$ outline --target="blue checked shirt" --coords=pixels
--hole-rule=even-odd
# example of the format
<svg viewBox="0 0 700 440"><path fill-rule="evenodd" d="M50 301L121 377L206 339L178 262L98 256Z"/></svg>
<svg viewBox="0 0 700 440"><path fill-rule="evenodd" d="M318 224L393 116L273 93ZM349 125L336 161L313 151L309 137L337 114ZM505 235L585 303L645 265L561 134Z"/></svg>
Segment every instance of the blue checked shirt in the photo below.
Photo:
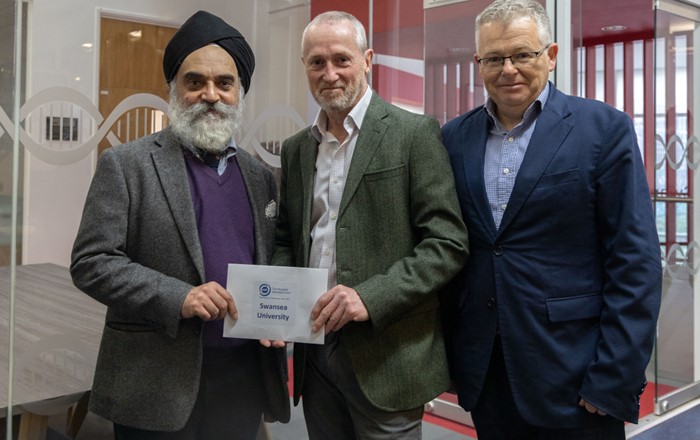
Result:
<svg viewBox="0 0 700 440"><path fill-rule="evenodd" d="M531 105L526 109L521 122L508 132L496 116L496 104L488 97L486 103L485 108L493 123L491 126L486 146L484 168L484 177L487 195L496 228L499 228L511 194L519 170L536 124L536 119L547 100L549 89L549 84Z"/></svg>

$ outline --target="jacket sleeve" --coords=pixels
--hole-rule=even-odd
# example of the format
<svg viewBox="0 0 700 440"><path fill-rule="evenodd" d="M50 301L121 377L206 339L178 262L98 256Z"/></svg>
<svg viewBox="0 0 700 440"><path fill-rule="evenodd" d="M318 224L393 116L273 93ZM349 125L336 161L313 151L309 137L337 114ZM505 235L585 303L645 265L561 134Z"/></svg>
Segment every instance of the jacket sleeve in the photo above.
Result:
<svg viewBox="0 0 700 440"><path fill-rule="evenodd" d="M615 111L606 129L601 130L601 138L609 140L600 151L596 179L596 214L599 238L602 246L606 281L603 287L603 306L600 321L600 335L595 358L589 365L580 392L581 397L616 418L633 422L638 421L639 399L646 384L645 372L652 350L660 303L662 275L660 249L648 185L632 122L626 114Z"/></svg>
<svg viewBox="0 0 700 440"><path fill-rule="evenodd" d="M142 208L137 191L144 192L149 190L141 186L132 176L128 177L125 168L114 149L108 149L101 156L87 196L80 226L72 251L70 271L75 285L90 296L109 307L108 320L135 331L156 330L175 338L179 329L181 305L192 285L177 278L177 274L186 276L192 272L192 264L172 263L169 274L154 266L165 263L166 255L177 253L178 249L165 250L169 243L156 229L167 231L172 227L167 218L151 221L159 213L144 211L148 206Z"/></svg>

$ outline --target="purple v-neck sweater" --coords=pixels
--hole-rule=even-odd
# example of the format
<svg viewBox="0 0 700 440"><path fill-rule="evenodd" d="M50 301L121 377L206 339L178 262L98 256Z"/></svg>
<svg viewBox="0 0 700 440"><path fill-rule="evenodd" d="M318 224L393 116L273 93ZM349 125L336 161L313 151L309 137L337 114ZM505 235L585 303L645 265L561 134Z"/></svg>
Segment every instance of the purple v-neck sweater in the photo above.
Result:
<svg viewBox="0 0 700 440"><path fill-rule="evenodd" d="M206 282L215 281L226 288L228 263L253 264L255 248L253 216L245 185L235 156L230 157L223 175L218 175L216 171L197 158L186 154L189 184L203 257ZM243 339L223 338L223 319L204 323L204 346L211 348L236 347L250 341Z"/></svg>

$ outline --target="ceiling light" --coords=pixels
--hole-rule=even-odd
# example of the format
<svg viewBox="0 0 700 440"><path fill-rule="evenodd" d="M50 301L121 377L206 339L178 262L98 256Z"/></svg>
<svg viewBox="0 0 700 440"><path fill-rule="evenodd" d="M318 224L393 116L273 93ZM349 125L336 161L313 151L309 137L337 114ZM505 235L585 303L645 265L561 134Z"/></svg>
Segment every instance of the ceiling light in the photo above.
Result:
<svg viewBox="0 0 700 440"><path fill-rule="evenodd" d="M606 26L601 28L601 30L607 32L611 32L622 31L626 29L626 26L622 25L613 25L609 26Z"/></svg>

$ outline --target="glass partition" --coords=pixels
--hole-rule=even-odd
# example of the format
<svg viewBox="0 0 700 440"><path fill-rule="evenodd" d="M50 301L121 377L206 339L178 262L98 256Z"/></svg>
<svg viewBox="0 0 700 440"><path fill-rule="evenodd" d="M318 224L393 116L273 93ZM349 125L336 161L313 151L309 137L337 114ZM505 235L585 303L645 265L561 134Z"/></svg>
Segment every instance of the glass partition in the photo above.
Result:
<svg viewBox="0 0 700 440"><path fill-rule="evenodd" d="M318 108L309 94L300 58L301 34L310 16L331 9L346 9L364 22L376 55L371 79L373 88L388 102L415 112L434 116L442 123L484 102L485 92L472 61L474 50L474 18L491 0L397 0L350 2L338 0L201 1L196 5L160 0L35 0L18 15L15 1L0 0L0 147L0 366L2 402L14 401L15 423L4 423L3 435L22 429L42 435L48 415L69 414L77 431L91 381L104 310L73 288L67 268L84 201L100 149L110 147L167 124L165 95L158 92L160 73L158 54L158 45L196 9L206 9L234 23L254 46L257 64L239 144L278 173L281 141L311 122ZM555 20L556 35L563 49L554 79L567 92L608 102L628 113L635 123L656 208L664 270L663 300L655 358L647 372L651 385L643 400L642 413L662 413L699 394L694 387L700 377L698 354L700 302L696 300L695 219L700 219L694 199L698 180L697 90L693 87L698 77L698 2L659 0L656 12L648 0L541 0ZM44 311L57 306L56 292L67 293L64 310L75 320L88 316L77 333L45 331L30 335L44 316L28 313L31 304ZM130 66L128 54L142 54L140 60L153 61L150 72L129 72L109 82L106 46L118 41L124 45L115 58ZM457 406L452 395L445 394L428 405L428 414L457 421L468 435L469 416ZM101 27L112 19L123 25L111 37ZM156 85L145 88L139 85L140 75L156 78ZM0 411L4 421L11 422L5 402ZM12 315L11 299L24 304ZM24 399L33 387L44 393ZM123 82L128 77L136 80L136 86ZM36 403L51 400L52 406Z"/></svg>
<svg viewBox="0 0 700 440"><path fill-rule="evenodd" d="M582 0L572 0L569 5L571 25L567 30L558 25L558 31L569 31L573 49L570 64L572 93L606 102L629 114L634 122L656 213L657 226L661 243L660 256L664 268L661 309L654 355L647 371L649 385L642 397L640 415L661 414L700 395L696 385L698 378L698 305L695 281L698 266L694 262L697 245L694 235L696 220L694 200L698 150L697 123L693 117L698 105L695 86L698 76L697 58L693 53L698 41L698 26L700 6L671 0L655 2L656 10L643 0L601 3Z"/></svg>
<svg viewBox="0 0 700 440"><path fill-rule="evenodd" d="M23 222L22 209L22 173L23 157L18 136L22 128L15 125L19 118L19 108L24 99L24 88L23 73L26 68L25 57L27 16L24 2L2 1L0 5L0 43L0 426L2 430L0 438L10 438L18 432L18 417L13 417L17 412L12 405L14 389L13 383L14 335L16 268L21 262L21 226Z"/></svg>
<svg viewBox="0 0 700 440"><path fill-rule="evenodd" d="M106 308L75 288L69 275L70 253L97 158L101 150L156 131L166 125L165 81L162 77L162 50L173 31L198 9L205 9L233 23L255 47L256 70L246 107L245 124L238 143L275 170L279 165L280 142L304 126L307 101L302 67L298 59L301 34L310 14L307 1L221 2L212 0L199 2L197 7L160 0L148 2L137 0L33 0L16 21L15 2L0 0L0 135L0 343L0 401L1 438L44 438L52 427L74 437L85 417ZM289 69L281 81L280 68Z"/></svg>
<svg viewBox="0 0 700 440"><path fill-rule="evenodd" d="M662 414L700 395L700 376L698 318L700 312L697 257L698 243L694 233L698 219L698 205L694 200L699 188L697 170L700 163L697 114L700 104L695 86L700 74L698 59L694 53L700 38L700 7L672 1L661 1L655 12L654 66L656 93L653 118L655 151L654 199L664 267L663 289L654 366L654 378L657 400L654 412Z"/></svg>

